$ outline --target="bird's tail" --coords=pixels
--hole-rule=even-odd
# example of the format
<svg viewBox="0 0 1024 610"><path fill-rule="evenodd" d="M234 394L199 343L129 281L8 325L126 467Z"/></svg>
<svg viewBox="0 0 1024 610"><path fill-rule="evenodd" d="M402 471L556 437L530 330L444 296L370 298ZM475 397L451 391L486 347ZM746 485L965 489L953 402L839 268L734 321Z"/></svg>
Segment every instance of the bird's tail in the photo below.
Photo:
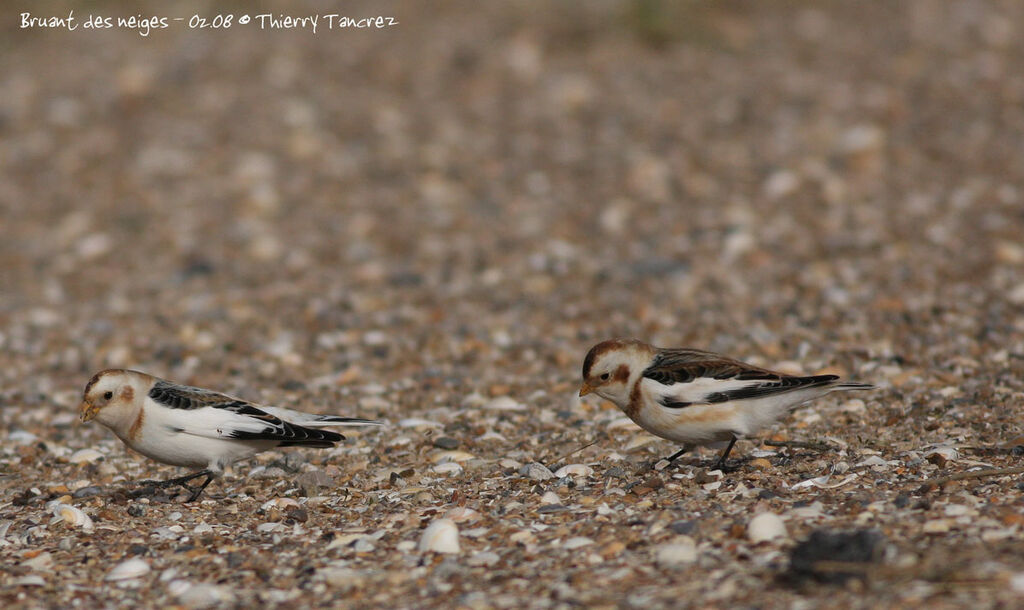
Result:
<svg viewBox="0 0 1024 610"><path fill-rule="evenodd" d="M336 416L318 416L317 419L302 423L307 426L379 426L384 425L383 422L359 418Z"/></svg>
<svg viewBox="0 0 1024 610"><path fill-rule="evenodd" d="M832 389L837 390L869 390L876 389L876 386L868 383L850 382L842 382L832 386Z"/></svg>

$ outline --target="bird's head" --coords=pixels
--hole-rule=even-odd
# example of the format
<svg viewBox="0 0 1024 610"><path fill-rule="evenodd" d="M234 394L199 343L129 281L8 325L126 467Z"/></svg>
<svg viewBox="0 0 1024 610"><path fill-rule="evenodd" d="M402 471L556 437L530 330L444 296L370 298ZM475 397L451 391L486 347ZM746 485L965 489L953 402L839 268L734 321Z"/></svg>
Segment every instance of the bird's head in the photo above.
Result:
<svg viewBox="0 0 1024 610"><path fill-rule="evenodd" d="M148 375L134 371L119 369L108 369L95 374L86 385L79 408L79 414L82 421L86 422L97 418L102 424L106 419L134 406L135 401L144 397L146 388Z"/></svg>
<svg viewBox="0 0 1024 610"><path fill-rule="evenodd" d="M584 360L582 374L584 379L579 393L580 397L594 393L622 407L629 403L629 397L631 389L631 381L648 366L652 358L652 348L646 344L635 340L616 340L603 341L591 348Z"/></svg>

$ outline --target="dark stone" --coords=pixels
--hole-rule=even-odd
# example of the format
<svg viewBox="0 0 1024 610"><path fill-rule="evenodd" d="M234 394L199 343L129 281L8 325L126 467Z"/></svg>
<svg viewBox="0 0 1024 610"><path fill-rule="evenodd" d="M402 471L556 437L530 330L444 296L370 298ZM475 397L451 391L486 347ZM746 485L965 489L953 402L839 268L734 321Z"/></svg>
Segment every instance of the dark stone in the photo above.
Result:
<svg viewBox="0 0 1024 610"><path fill-rule="evenodd" d="M149 549L147 546L140 544L133 544L128 547L126 551L127 555L134 556L139 556L148 554Z"/></svg>
<svg viewBox="0 0 1024 610"><path fill-rule="evenodd" d="M304 508L294 507L286 511L286 516L287 518L299 523L305 523L308 519L308 513Z"/></svg>
<svg viewBox="0 0 1024 610"><path fill-rule="evenodd" d="M877 530L834 531L820 529L811 533L810 537L793 548L790 558L790 570L793 576L802 579L812 578L820 582L840 584L854 578L864 578L870 565L880 561L886 540L883 534Z"/></svg>
<svg viewBox="0 0 1024 610"><path fill-rule="evenodd" d="M282 388L287 391L302 391L306 389L306 384L301 381L297 380L287 380L282 384Z"/></svg>
<svg viewBox="0 0 1024 610"><path fill-rule="evenodd" d="M446 436L436 438L433 442L433 445L438 448L448 450L453 450L457 448L460 444L458 440L454 438Z"/></svg>
<svg viewBox="0 0 1024 610"><path fill-rule="evenodd" d="M696 520L680 520L672 523L667 527L676 534L684 535L688 535L696 531L698 524Z"/></svg>
<svg viewBox="0 0 1024 610"><path fill-rule="evenodd" d="M72 498L81 498L90 497L102 494L102 489L97 486L88 486L77 490L72 494Z"/></svg>
<svg viewBox="0 0 1024 610"><path fill-rule="evenodd" d="M894 500L894 505L898 508L905 508L910 504L911 500L910 496L903 494L899 494Z"/></svg>
<svg viewBox="0 0 1024 610"><path fill-rule="evenodd" d="M627 474L623 468L616 466L606 470L604 473L604 478L616 478L621 479L626 478Z"/></svg>
<svg viewBox="0 0 1024 610"><path fill-rule="evenodd" d="M142 504L134 503L128 506L127 511L130 516L137 517L142 517L146 515L147 509L146 505Z"/></svg>

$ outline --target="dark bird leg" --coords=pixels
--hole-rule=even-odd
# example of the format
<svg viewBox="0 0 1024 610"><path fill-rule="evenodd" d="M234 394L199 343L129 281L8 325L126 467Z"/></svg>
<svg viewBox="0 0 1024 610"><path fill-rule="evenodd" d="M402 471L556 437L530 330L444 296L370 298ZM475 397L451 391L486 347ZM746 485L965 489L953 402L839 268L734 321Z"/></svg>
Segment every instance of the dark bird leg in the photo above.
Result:
<svg viewBox="0 0 1024 610"><path fill-rule="evenodd" d="M676 459L690 450L690 447L685 446L675 453L665 459L670 463L675 461Z"/></svg>
<svg viewBox="0 0 1024 610"><path fill-rule="evenodd" d="M184 476L163 481L143 481L139 483L161 489L170 487L179 486L192 493L184 502L191 502L197 499L205 488L216 476L210 469L205 469L200 471ZM198 486L188 484L188 482L201 477L207 478Z"/></svg>
<svg viewBox="0 0 1024 610"><path fill-rule="evenodd" d="M686 453L691 449L689 446L685 446L669 457L663 459L670 463L669 465L674 462L677 458ZM660 459L649 462L637 471L638 474L648 471L652 471L656 470L656 465L661 461Z"/></svg>
<svg viewBox="0 0 1024 610"><path fill-rule="evenodd" d="M731 451L738 437L733 436L730 441L728 445L713 468L713 470L721 470L725 473L727 471L726 462L727 457Z"/></svg>

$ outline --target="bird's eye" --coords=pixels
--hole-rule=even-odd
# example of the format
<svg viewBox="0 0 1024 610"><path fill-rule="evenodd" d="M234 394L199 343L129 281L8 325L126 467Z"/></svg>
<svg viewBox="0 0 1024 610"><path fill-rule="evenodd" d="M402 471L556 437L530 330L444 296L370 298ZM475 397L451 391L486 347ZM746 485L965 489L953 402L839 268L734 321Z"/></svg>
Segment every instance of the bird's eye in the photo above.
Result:
<svg viewBox="0 0 1024 610"><path fill-rule="evenodd" d="M600 379L606 381L610 378L610 374L609 373L605 373L600 376Z"/></svg>
<svg viewBox="0 0 1024 610"><path fill-rule="evenodd" d="M107 400L109 400L113 397L113 393L110 391L108 391L103 394L103 398Z"/></svg>

